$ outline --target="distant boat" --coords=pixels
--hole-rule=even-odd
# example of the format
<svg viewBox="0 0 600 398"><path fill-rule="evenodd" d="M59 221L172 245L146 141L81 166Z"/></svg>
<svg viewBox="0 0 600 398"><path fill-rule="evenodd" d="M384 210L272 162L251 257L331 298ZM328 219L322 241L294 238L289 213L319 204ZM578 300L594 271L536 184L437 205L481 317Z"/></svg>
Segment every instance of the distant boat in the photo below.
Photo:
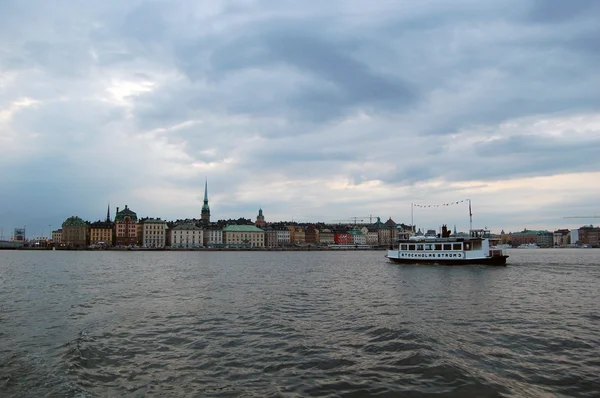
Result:
<svg viewBox="0 0 600 398"><path fill-rule="evenodd" d="M526 244L522 244L517 247L517 248L524 249L538 249L541 247L534 243L530 243Z"/></svg>

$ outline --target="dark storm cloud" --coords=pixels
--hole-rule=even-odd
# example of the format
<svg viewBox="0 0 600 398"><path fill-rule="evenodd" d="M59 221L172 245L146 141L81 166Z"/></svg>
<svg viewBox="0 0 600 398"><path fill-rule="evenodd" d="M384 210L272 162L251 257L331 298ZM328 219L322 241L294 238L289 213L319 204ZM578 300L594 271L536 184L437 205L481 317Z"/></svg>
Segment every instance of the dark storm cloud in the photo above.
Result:
<svg viewBox="0 0 600 398"><path fill-rule="evenodd" d="M600 2L593 0L570 0L566 1L560 0L534 0L532 8L530 12L530 16L533 21L547 23L551 23L562 22L572 20L578 17L582 17L590 16L597 19L600 11Z"/></svg>
<svg viewBox="0 0 600 398"><path fill-rule="evenodd" d="M123 197L130 190L173 184L191 190L205 174L213 179L210 186L235 199L238 188L277 172L296 182L314 176L347 179L352 185L379 179L386 187L412 185L433 180L467 182L599 170L597 129L584 127L593 123L600 107L600 79L598 75L600 1L304 2L265 1L3 1L0 12L0 149L18 158L19 141L13 137L27 137L30 151L22 160L24 173L9 181L11 200L38 207L32 184L57 193L56 201L67 201L74 186L87 186L93 173L94 189L77 191L83 203L117 187ZM590 136L573 141L568 134L545 139L543 131L527 131L537 118L567 119L579 133L586 128ZM120 144L129 156L127 185L79 164L118 159ZM28 157L44 160L47 170L58 177L54 186L27 177L41 165ZM508 133L500 127L515 122L522 130ZM585 114L592 122L579 122L568 117ZM456 139L470 144L457 148Z"/></svg>

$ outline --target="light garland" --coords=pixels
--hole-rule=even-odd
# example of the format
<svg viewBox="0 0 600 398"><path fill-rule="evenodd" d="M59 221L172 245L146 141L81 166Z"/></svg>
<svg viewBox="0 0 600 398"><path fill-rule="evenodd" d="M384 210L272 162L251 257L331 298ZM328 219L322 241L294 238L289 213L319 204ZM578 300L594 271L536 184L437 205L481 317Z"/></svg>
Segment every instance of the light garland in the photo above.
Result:
<svg viewBox="0 0 600 398"><path fill-rule="evenodd" d="M471 201L468 199L464 199L466 200L455 201L457 202L452 202L441 204L411 204L415 207L423 208L440 207L448 206L457 205L461 203L467 202Z"/></svg>

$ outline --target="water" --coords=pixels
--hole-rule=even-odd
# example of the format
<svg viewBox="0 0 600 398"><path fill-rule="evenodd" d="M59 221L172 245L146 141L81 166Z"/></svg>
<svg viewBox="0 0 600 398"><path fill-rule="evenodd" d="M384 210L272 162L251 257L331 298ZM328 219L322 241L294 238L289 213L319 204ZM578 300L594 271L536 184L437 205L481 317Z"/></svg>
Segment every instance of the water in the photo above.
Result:
<svg viewBox="0 0 600 398"><path fill-rule="evenodd" d="M185 396L247 397L252 396L388 397L455 396L491 397L502 396L554 396L585 397L600 396L600 250L564 249L511 250L508 267L463 266L459 267L398 265L387 262L383 252L47 252L0 251L0 397Z"/></svg>

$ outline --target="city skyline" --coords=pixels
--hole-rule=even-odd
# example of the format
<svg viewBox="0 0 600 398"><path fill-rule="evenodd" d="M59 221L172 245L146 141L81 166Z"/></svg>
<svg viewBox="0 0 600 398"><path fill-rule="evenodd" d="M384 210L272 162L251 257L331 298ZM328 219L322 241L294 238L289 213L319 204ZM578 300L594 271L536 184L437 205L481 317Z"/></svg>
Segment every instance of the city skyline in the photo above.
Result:
<svg viewBox="0 0 600 398"><path fill-rule="evenodd" d="M416 4L412 2L306 2L299 4L270 1L228 2L158 1L82 3L5 0L0 21L0 178L0 226L5 237L24 225L31 231L45 231L73 214L92 221L103 218L109 201L112 209L127 204L140 215L171 220L200 217L206 178L208 179L211 219L254 218L262 207L267 221L317 222L371 216L409 223L412 203L442 203L472 199L473 226L501 230L578 228L599 219L566 219L562 217L599 215L600 179L600 78L597 74L598 1L503 1L487 4L472 0ZM459 230L468 229L468 209L461 208L415 213L415 224L427 228L457 224Z"/></svg>

